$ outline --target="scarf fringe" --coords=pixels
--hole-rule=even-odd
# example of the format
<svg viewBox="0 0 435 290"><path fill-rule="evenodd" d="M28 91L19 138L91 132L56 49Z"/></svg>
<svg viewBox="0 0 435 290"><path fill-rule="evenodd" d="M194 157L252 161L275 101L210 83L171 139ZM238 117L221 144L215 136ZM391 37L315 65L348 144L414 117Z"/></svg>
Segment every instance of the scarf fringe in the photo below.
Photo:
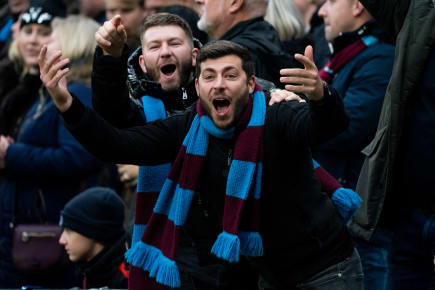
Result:
<svg viewBox="0 0 435 290"><path fill-rule="evenodd" d="M360 197L356 192L351 189L341 187L336 190L333 194L331 198L335 205L346 222L348 222L355 213L359 208L362 201Z"/></svg>
<svg viewBox="0 0 435 290"><path fill-rule="evenodd" d="M149 272L149 276L156 279L156 281L167 286L172 287L180 287L181 285L178 267L175 262L168 258L164 256L160 250L155 247L146 244L139 240L132 248L127 251L125 255L127 262L133 265Z"/></svg>
<svg viewBox="0 0 435 290"><path fill-rule="evenodd" d="M150 277L155 277L156 281L160 283L172 287L170 288L180 287L181 285L178 267L174 261L166 257L162 254L160 254L157 259L152 262L153 263L152 268L150 272Z"/></svg>
<svg viewBox="0 0 435 290"><path fill-rule="evenodd" d="M210 251L218 257L226 260L230 262L239 262L240 242L239 237L236 235L228 233L224 231L218 237Z"/></svg>
<svg viewBox="0 0 435 290"><path fill-rule="evenodd" d="M264 255L263 254L263 245L261 235L257 232L246 232L240 231L238 236L239 236L241 245L240 250L241 254L245 255L246 256L251 256L255 257Z"/></svg>

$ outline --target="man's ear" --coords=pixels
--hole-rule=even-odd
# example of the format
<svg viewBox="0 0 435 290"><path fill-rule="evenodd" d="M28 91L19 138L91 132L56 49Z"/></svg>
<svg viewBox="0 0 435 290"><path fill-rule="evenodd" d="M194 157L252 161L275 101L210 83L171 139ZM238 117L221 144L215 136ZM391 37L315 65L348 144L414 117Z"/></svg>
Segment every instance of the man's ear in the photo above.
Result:
<svg viewBox="0 0 435 290"><path fill-rule="evenodd" d="M364 12L365 8L361 3L362 2L356 1L353 6L352 9L352 13L354 17L358 17L359 16Z"/></svg>
<svg viewBox="0 0 435 290"><path fill-rule="evenodd" d="M249 94L252 94L255 90L255 77L253 74L248 80L248 86Z"/></svg>
<svg viewBox="0 0 435 290"><path fill-rule="evenodd" d="M139 58L139 64L143 72L146 74L147 72L145 65L145 61L143 55L140 55Z"/></svg>
<svg viewBox="0 0 435 290"><path fill-rule="evenodd" d="M243 5L245 4L245 0L227 0L228 4L228 7L227 7L230 14L236 13L237 12L242 9Z"/></svg>
<svg viewBox="0 0 435 290"><path fill-rule="evenodd" d="M195 87L198 98L200 96L199 93L199 81L198 80L199 76L198 75L195 79Z"/></svg>
<svg viewBox="0 0 435 290"><path fill-rule="evenodd" d="M192 53L192 67L195 67L196 65L196 58L198 54L199 51L198 48L193 48Z"/></svg>

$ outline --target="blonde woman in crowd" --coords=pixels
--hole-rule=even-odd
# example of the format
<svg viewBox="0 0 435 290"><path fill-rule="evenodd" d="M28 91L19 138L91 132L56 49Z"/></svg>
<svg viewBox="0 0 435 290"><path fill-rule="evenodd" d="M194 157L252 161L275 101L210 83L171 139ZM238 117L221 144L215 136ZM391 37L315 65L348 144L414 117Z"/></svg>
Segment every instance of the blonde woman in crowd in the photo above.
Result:
<svg viewBox="0 0 435 290"><path fill-rule="evenodd" d="M306 46L313 45L311 41L304 37L305 33L305 26L303 17L293 0L269 0L268 3L266 13L264 19L270 23L277 31L284 50L291 55L298 53L303 54Z"/></svg>
<svg viewBox="0 0 435 290"><path fill-rule="evenodd" d="M304 20L302 15L293 1L294 0L269 0L265 16L265 20L269 22L277 31L282 42L283 41L297 39L303 37L305 32L305 27Z"/></svg>

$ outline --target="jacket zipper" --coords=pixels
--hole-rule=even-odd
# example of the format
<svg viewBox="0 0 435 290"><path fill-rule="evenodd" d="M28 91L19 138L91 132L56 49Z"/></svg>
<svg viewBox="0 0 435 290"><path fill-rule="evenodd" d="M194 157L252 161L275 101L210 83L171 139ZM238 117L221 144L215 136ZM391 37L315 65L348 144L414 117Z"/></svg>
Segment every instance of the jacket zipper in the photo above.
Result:
<svg viewBox="0 0 435 290"><path fill-rule="evenodd" d="M233 152L231 148L228 150L228 155L227 164L228 170L229 170L232 160L232 159Z"/></svg>

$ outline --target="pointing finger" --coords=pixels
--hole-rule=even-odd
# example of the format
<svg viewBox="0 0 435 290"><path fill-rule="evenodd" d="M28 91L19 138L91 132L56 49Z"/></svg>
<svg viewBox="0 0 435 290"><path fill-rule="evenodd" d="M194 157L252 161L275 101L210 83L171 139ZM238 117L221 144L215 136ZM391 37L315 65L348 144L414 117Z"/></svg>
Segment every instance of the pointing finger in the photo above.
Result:
<svg viewBox="0 0 435 290"><path fill-rule="evenodd" d="M119 26L121 23L121 16L119 15L115 15L110 21L114 26L115 27Z"/></svg>

